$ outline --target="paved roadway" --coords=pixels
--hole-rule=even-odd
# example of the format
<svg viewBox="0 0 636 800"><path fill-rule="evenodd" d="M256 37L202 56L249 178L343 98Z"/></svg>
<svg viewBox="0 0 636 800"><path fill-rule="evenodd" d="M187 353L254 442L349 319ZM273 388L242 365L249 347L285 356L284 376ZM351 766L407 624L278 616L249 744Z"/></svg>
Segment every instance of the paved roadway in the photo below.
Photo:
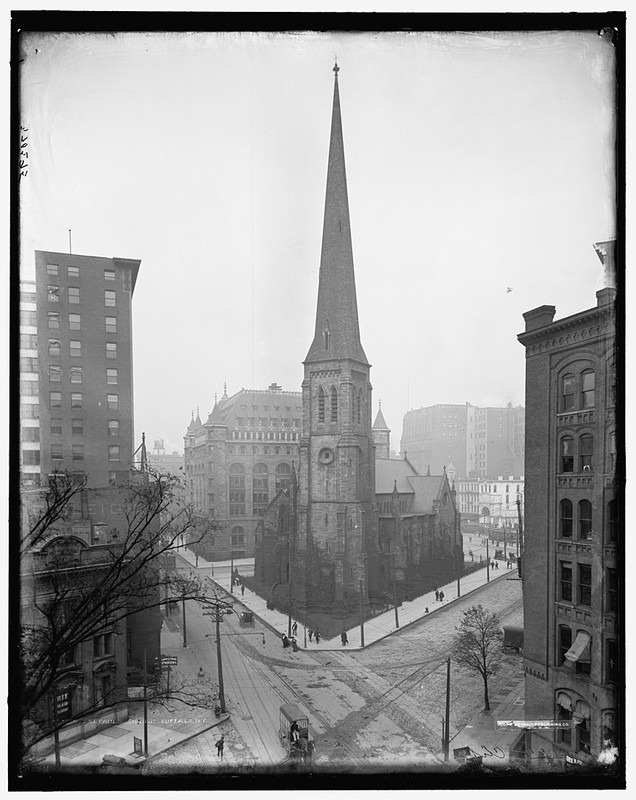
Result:
<svg viewBox="0 0 636 800"><path fill-rule="evenodd" d="M282 702L296 702L310 717L310 736L316 740L315 765L357 767L372 764L403 765L410 768L439 763L441 747L441 720L444 714L447 659L454 630L466 608L479 602L500 614L503 624L520 624L522 611L521 582L512 580L489 584L360 652L283 651L280 640L257 622L254 630L239 627L237 616L225 616L222 623L223 670L227 708L232 718L222 727L226 737L226 763L268 765L280 763L286 755L278 740L278 709ZM144 770L151 774L166 771L219 769L214 745L219 729L208 732L150 761ZM191 663L203 666L208 680L217 682L214 617L204 616L196 603L188 603L188 644ZM481 677L463 674L452 664L451 687L451 738L484 706ZM520 656L504 655L501 672L491 680L491 698L520 673ZM259 633L265 629L265 647Z"/></svg>

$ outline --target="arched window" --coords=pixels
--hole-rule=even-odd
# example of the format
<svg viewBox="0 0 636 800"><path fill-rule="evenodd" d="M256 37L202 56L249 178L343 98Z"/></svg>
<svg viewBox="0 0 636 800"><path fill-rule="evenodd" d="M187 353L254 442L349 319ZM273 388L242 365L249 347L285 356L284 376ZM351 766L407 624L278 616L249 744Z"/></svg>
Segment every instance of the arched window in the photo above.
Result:
<svg viewBox="0 0 636 800"><path fill-rule="evenodd" d="M563 437L560 442L560 460L559 471L562 473L572 473L574 470L574 458L573 437Z"/></svg>
<svg viewBox="0 0 636 800"><path fill-rule="evenodd" d="M230 466L228 479L229 495L229 516L239 516L245 514L245 467L239 463L235 463Z"/></svg>
<svg viewBox="0 0 636 800"><path fill-rule="evenodd" d="M584 434L579 439L579 462L580 472L588 472L592 471L593 465L593 436L590 434Z"/></svg>
<svg viewBox="0 0 636 800"><path fill-rule="evenodd" d="M338 418L338 397L336 388L332 386L330 394L330 418L331 422L337 422Z"/></svg>
<svg viewBox="0 0 636 800"><path fill-rule="evenodd" d="M318 391L318 422L325 422L325 393L323 388L319 386Z"/></svg>
<svg viewBox="0 0 636 800"><path fill-rule="evenodd" d="M587 540L591 538L592 534L592 505L590 501L585 499L578 502L578 518L579 540Z"/></svg>
<svg viewBox="0 0 636 800"><path fill-rule="evenodd" d="M575 748L577 752L590 753L590 706L582 700L578 700L574 712L574 716L576 736Z"/></svg>
<svg viewBox="0 0 636 800"><path fill-rule="evenodd" d="M568 499L563 499L560 503L559 535L562 538L572 536L573 522L573 509L572 502Z"/></svg>
<svg viewBox="0 0 636 800"><path fill-rule="evenodd" d="M581 392L581 407L582 409L594 407L595 401L595 373L591 370L582 371L580 378Z"/></svg>
<svg viewBox="0 0 636 800"><path fill-rule="evenodd" d="M567 692L559 691L556 698L556 707L557 713L556 715L558 720L572 720L572 701L570 696ZM571 744L571 727L557 729L556 735L557 741L567 744Z"/></svg>
<svg viewBox="0 0 636 800"><path fill-rule="evenodd" d="M287 489L289 486L291 478L291 468L289 464L285 463L281 463L277 465L275 472L275 490L277 494L282 489Z"/></svg>
<svg viewBox="0 0 636 800"><path fill-rule="evenodd" d="M563 412L574 410L575 406L575 375L568 374L562 378L561 387L561 406L560 410Z"/></svg>
<svg viewBox="0 0 636 800"><path fill-rule="evenodd" d="M269 502L268 497L268 466L264 463L257 463L253 468L253 514L259 516L263 514Z"/></svg>
<svg viewBox="0 0 636 800"><path fill-rule="evenodd" d="M616 499L612 499L607 506L607 537L609 542L614 543L618 540L618 505Z"/></svg>

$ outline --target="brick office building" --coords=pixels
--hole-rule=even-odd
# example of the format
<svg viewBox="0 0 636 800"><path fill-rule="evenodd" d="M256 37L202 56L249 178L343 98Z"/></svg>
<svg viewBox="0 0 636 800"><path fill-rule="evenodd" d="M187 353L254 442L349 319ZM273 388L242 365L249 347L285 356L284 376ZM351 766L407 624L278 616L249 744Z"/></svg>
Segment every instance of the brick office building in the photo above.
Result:
<svg viewBox="0 0 636 800"><path fill-rule="evenodd" d="M597 306L554 322L555 307L542 306L524 314L526 329L518 338L526 349L526 395L525 544L522 567L525 629L524 650L526 677L526 719L567 719L572 726L558 732L534 731L528 741L533 751L555 753L558 762L594 759L609 742L616 743L620 729L617 718L616 690L620 682L618 581L620 533L616 399L615 289L607 288L597 292Z"/></svg>

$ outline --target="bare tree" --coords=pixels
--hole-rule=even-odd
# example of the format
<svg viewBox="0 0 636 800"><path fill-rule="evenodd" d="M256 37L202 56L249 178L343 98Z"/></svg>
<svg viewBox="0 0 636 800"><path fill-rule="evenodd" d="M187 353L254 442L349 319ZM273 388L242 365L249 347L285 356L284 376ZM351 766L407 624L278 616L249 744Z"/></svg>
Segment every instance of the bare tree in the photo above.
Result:
<svg viewBox="0 0 636 800"><path fill-rule="evenodd" d="M34 722L44 717L51 690L69 664L78 645L102 634L120 632L131 615L177 600L207 601L206 591L197 575L170 574L163 566L165 557L173 555L185 535L191 543L200 541L209 530L218 528L215 522L197 518L192 509L182 501L178 490L180 479L150 471L138 483L118 489L96 490L86 489L85 481L76 482L71 475L61 473L52 480L47 491L33 497L29 507L23 507L20 555L22 608L20 645L21 659L21 711L23 722ZM94 496L108 492L111 499L115 491L124 523L108 542L100 542L98 546L83 545L70 534L70 520L76 512L72 507L85 491ZM207 694L183 680L171 686L171 695L194 705L203 705ZM100 709L125 699L125 686L114 686L108 697L100 698ZM161 701L161 690L155 687L151 697ZM94 709L84 706L75 716L80 717ZM36 740L50 734L49 726ZM23 504L29 502L23 492Z"/></svg>
<svg viewBox="0 0 636 800"><path fill-rule="evenodd" d="M466 610L460 623L456 629L453 652L454 658L459 665L467 670L481 675L484 686L484 696L485 710L490 711L488 691L488 680L500 669L503 645L503 634L499 617L496 613L488 613L480 604Z"/></svg>

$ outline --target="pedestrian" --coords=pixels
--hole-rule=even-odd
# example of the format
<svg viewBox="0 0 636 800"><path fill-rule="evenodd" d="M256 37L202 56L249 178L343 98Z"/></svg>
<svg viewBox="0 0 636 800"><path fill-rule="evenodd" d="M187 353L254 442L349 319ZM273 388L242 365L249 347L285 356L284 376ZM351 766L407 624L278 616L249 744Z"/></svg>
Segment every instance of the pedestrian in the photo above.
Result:
<svg viewBox="0 0 636 800"><path fill-rule="evenodd" d="M440 601L443 602L444 600L444 596L445 596L443 591L440 591L439 596Z"/></svg>
<svg viewBox="0 0 636 800"><path fill-rule="evenodd" d="M474 561L474 555L471 549L469 552L469 554L471 561Z"/></svg>
<svg viewBox="0 0 636 800"><path fill-rule="evenodd" d="M216 743L217 753L218 756L222 761L223 759L224 739L224 735L221 735L220 739L218 739Z"/></svg>
<svg viewBox="0 0 636 800"><path fill-rule="evenodd" d="M348 639L346 631L341 632L341 640L342 646L346 646L348 643Z"/></svg>
<svg viewBox="0 0 636 800"><path fill-rule="evenodd" d="M436 602L438 602L440 598L440 593L438 589L435 589L435 592Z"/></svg>
<svg viewBox="0 0 636 800"><path fill-rule="evenodd" d="M314 633L312 629L308 629L308 633L309 641L312 642L313 634Z"/></svg>
<svg viewBox="0 0 636 800"><path fill-rule="evenodd" d="M287 648L289 645L289 640L286 634L284 633L283 633L281 638L282 638L283 649Z"/></svg>
<svg viewBox="0 0 636 800"><path fill-rule="evenodd" d="M316 644L318 644L320 640L320 633L318 629L316 629L315 634Z"/></svg>
<svg viewBox="0 0 636 800"><path fill-rule="evenodd" d="M497 570L499 569L498 562L497 560L495 563L495 569Z"/></svg>
<svg viewBox="0 0 636 800"><path fill-rule="evenodd" d="M472 536L469 536L469 543L472 543Z"/></svg>
<svg viewBox="0 0 636 800"><path fill-rule="evenodd" d="M294 636L294 638L297 634L297 627L298 629L297 623L295 620L294 622L291 629L292 636Z"/></svg>
<svg viewBox="0 0 636 800"><path fill-rule="evenodd" d="M204 677L204 671L202 667L199 667L198 677L199 679L203 679Z"/></svg>
<svg viewBox="0 0 636 800"><path fill-rule="evenodd" d="M298 650L297 642L295 637L292 637L291 642L293 652L297 652Z"/></svg>

